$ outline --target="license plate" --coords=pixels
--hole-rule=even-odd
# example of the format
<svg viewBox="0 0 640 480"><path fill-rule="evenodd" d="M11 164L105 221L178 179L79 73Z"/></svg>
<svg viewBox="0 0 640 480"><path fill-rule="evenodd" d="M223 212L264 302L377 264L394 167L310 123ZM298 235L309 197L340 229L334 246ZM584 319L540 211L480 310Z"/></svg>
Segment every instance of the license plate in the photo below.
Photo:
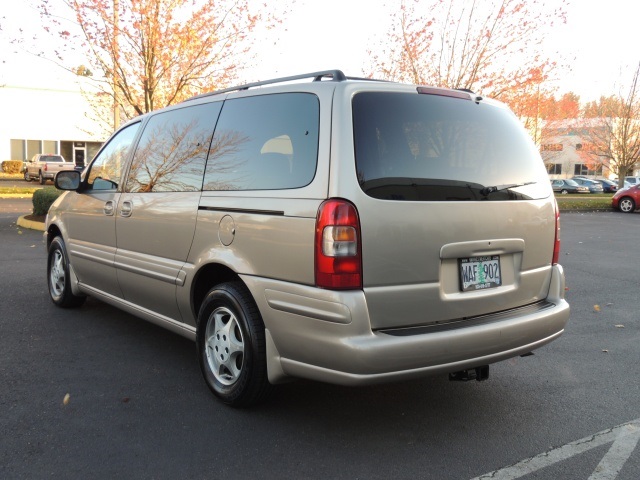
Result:
<svg viewBox="0 0 640 480"><path fill-rule="evenodd" d="M501 285L500 257L497 255L492 256L472 257L459 259L460 273L460 283L462 292L473 291L497 287Z"/></svg>

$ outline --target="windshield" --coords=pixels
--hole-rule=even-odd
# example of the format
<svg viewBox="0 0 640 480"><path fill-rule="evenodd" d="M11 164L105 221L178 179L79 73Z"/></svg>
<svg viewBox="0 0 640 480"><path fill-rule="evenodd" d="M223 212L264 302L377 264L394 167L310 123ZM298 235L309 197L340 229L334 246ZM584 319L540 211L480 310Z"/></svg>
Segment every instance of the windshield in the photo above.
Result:
<svg viewBox="0 0 640 480"><path fill-rule="evenodd" d="M353 97L354 142L358 180L363 191L374 198L404 201L518 200L544 198L551 194L547 173L539 154L520 123L512 113L506 109L486 103L441 96L415 93L361 92Z"/></svg>

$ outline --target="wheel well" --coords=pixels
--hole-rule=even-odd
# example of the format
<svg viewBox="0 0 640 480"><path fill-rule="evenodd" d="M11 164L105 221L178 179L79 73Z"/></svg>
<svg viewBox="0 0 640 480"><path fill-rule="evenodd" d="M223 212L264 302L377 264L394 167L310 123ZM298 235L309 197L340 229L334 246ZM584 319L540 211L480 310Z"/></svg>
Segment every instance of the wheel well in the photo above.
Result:
<svg viewBox="0 0 640 480"><path fill-rule="evenodd" d="M51 225L47 231L47 240L46 238L47 246L47 251L53 239L58 236L62 236L61 232L57 226L55 225Z"/></svg>
<svg viewBox="0 0 640 480"><path fill-rule="evenodd" d="M232 270L224 265L216 264L210 264L201 268L196 275L193 282L192 289L191 302L194 318L197 318L200 307L207 294L214 286L224 282L240 280L239 276Z"/></svg>

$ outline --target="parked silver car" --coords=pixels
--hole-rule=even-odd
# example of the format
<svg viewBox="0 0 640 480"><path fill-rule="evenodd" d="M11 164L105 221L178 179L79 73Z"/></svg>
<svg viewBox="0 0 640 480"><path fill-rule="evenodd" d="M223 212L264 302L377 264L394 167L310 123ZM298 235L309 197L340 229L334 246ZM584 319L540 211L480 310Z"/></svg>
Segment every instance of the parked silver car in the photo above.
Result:
<svg viewBox="0 0 640 480"><path fill-rule="evenodd" d="M54 303L62 307L80 306L88 294L196 341L205 382L222 401L237 407L265 399L273 385L296 377L346 385L360 385L446 373L454 380L487 379L489 364L528 353L561 336L569 317L563 270L559 263L559 213L543 162L515 116L501 103L462 91L348 78L339 70L276 79L215 92L134 119L114 133L83 174L61 171L55 182L66 191L51 207L46 224L49 293Z"/></svg>
<svg viewBox="0 0 640 480"><path fill-rule="evenodd" d="M571 179L579 185L587 187L590 193L603 193L604 191L603 185L599 182L595 180L581 177L574 177Z"/></svg>

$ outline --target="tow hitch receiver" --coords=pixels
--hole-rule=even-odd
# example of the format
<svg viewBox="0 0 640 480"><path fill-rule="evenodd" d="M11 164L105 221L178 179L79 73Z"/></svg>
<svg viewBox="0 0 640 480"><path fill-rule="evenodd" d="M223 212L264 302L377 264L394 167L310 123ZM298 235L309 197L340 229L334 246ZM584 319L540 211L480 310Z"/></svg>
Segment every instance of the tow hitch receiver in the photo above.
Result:
<svg viewBox="0 0 640 480"><path fill-rule="evenodd" d="M472 369L464 370L457 372L449 374L449 381L459 381L464 382L472 380L481 381L487 380L489 377L489 365L485 365Z"/></svg>

